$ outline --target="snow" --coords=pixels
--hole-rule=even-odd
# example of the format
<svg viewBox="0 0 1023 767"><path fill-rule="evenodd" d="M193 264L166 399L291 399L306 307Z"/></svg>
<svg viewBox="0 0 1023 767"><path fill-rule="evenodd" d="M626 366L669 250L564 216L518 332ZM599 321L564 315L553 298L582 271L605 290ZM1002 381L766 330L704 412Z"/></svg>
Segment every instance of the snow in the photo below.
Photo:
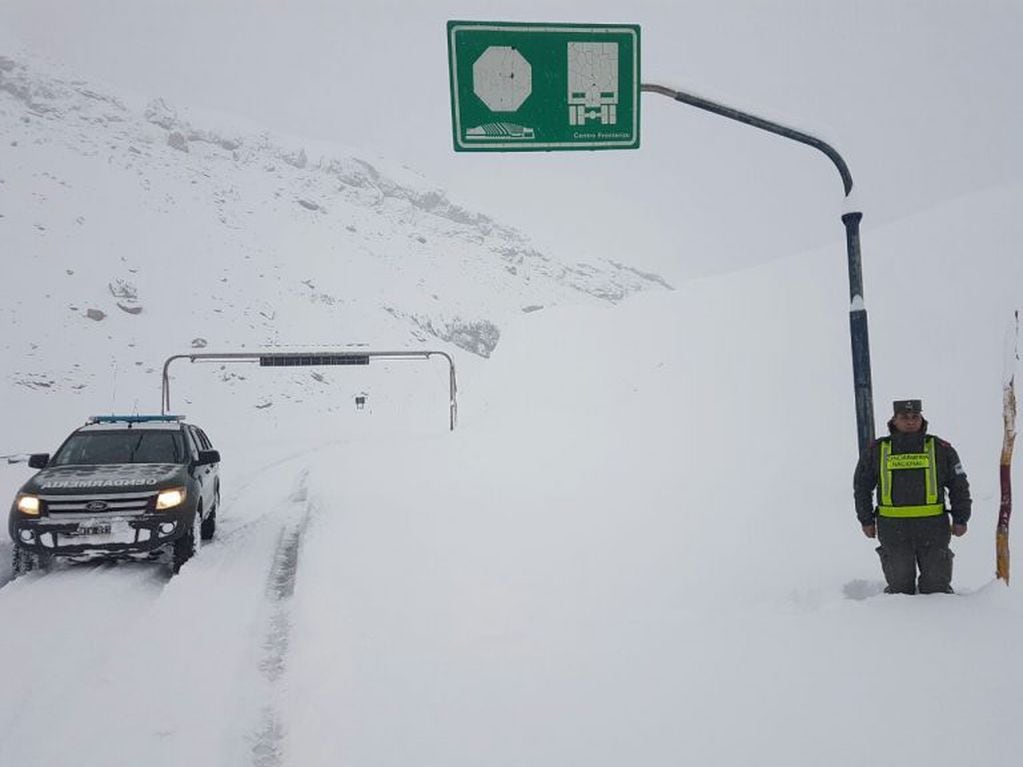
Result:
<svg viewBox="0 0 1023 767"><path fill-rule="evenodd" d="M283 138L195 110L178 129L189 152L168 145L169 130L143 117L146 103L105 85L75 83L20 52L3 76L28 85L29 101L0 87L0 242L3 247L0 454L48 453L91 412L153 412L163 359L185 351L444 349L458 365L458 427L448 431L448 364L438 359L314 369L178 363L173 372L174 409L203 427L222 454L223 505L217 535L174 579L150 564L70 564L10 581L10 542L0 542L0 765L467 765L663 764L908 765L1011 764L1023 747L1019 702L1023 597L993 578L1005 324L1023 302L1022 185L973 190L882 226L867 211L861 232L879 429L894 398L921 397L933 431L954 442L969 472L975 503L969 534L954 541L956 596L884 596L877 557L853 514L851 476L856 457L843 234L836 223L828 244L727 273L667 284L627 252L598 253L581 265L416 180L339 148ZM0 463L0 492L11 498L32 469ZM141 313L116 309L131 298ZM232 151L211 138L241 141Z"/></svg>

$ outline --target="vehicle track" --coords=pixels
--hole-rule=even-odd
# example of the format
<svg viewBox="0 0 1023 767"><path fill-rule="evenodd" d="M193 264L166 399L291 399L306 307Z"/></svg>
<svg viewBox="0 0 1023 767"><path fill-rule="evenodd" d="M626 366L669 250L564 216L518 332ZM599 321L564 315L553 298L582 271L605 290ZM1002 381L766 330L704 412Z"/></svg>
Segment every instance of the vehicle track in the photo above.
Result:
<svg viewBox="0 0 1023 767"><path fill-rule="evenodd" d="M304 532L310 512L306 468L279 465L265 476L265 486L252 489L224 505L225 519L236 518L232 511L252 511L230 534L210 542L173 578L153 564L119 563L59 565L51 572L30 574L0 588L0 623L19 628L0 637L5 656L28 659L4 675L6 699L0 700L0 732L36 733L55 726L66 734L59 739L0 739L0 764L70 763L79 749L103 763L116 763L121 748L144 754L153 766L209 759L205 763L281 765L283 735L278 694L287 658L291 625L290 608ZM132 671L139 669L169 671L144 683ZM282 480L286 489L290 472L292 489L279 494Z"/></svg>
<svg viewBox="0 0 1023 767"><path fill-rule="evenodd" d="M259 662L259 669L267 689L264 703L258 715L259 721L254 729L253 742L251 750L253 767L279 767L283 762L284 727L278 704L281 680L285 672L291 631L291 605L298 569L301 545L314 505L308 496L308 470L304 470L298 477L293 491L289 499L295 509L290 522L281 529L266 587L268 613L264 621L262 656Z"/></svg>

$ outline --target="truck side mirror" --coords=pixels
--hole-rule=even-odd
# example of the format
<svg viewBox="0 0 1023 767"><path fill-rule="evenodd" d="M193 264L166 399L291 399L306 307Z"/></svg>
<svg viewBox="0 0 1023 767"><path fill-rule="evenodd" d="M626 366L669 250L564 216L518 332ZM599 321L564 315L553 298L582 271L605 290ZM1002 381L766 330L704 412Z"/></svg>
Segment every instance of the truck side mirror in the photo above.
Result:
<svg viewBox="0 0 1023 767"><path fill-rule="evenodd" d="M220 455L218 450L200 450L198 454L198 458L196 462L197 466L216 464L220 462Z"/></svg>
<svg viewBox="0 0 1023 767"><path fill-rule="evenodd" d="M40 469L45 469L49 462L50 456L49 454L31 454L28 461L29 468Z"/></svg>

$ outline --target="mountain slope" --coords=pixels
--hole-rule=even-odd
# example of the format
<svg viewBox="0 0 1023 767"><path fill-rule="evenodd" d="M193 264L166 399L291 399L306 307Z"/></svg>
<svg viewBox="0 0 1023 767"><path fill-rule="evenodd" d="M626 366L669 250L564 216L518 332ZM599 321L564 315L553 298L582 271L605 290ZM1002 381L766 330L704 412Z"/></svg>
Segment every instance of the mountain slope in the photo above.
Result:
<svg viewBox="0 0 1023 767"><path fill-rule="evenodd" d="M237 127L225 116L182 114L158 98L147 102L101 87L44 73L26 56L0 57L0 219L7 276L0 290L9 331L3 341L5 381L34 390L82 392L95 385L95 359L87 361L67 349L86 348L122 365L152 376L163 357L192 348L230 349L268 345L366 344L409 349L442 342L483 357L492 354L507 316L568 302L615 302L639 290L670 287L661 279L618 263L567 264L537 250L519 233L457 203L402 168L389 172L339 149Z"/></svg>

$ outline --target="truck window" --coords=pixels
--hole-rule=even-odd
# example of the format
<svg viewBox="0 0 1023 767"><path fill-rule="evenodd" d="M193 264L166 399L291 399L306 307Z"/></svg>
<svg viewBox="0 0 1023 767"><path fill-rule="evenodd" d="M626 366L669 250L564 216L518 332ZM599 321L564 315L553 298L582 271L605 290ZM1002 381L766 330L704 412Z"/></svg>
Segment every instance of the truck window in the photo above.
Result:
<svg viewBox="0 0 1023 767"><path fill-rule="evenodd" d="M121 431L83 432L74 434L61 446L50 465L99 465L141 463L183 463L185 454L183 441L179 432L132 429Z"/></svg>

